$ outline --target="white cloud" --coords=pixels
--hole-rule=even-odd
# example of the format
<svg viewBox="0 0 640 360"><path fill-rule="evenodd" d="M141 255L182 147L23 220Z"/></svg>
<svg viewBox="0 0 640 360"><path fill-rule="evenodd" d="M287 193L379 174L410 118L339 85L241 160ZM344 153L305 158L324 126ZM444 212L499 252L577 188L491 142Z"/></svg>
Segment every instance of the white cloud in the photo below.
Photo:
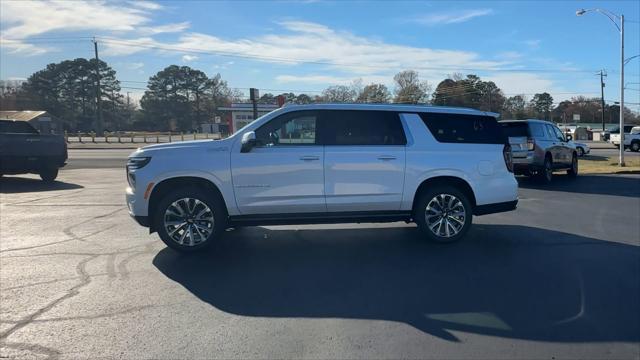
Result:
<svg viewBox="0 0 640 360"><path fill-rule="evenodd" d="M316 63L320 66L352 74L369 75L391 74L402 69L416 69L426 76L431 72L440 75L460 71L464 68L483 69L487 70L510 63L509 61L500 61L484 60L476 53L467 51L435 49L424 47L416 47L393 44L358 36L348 32L337 31L320 24L297 21L280 22L284 30L254 38L226 39L202 33L187 33L181 36L177 42L159 42L149 38L142 38L105 44L111 55L125 55L137 52L148 51L155 47L156 51L177 52L186 49L197 49L199 53L223 54L247 58L254 61L274 63L285 65L296 65L302 63Z"/></svg>
<svg viewBox="0 0 640 360"><path fill-rule="evenodd" d="M143 66L144 68L144 63L142 62L131 62L126 65L127 69L133 70L137 70L142 68Z"/></svg>
<svg viewBox="0 0 640 360"><path fill-rule="evenodd" d="M139 1L131 2L131 6L123 6L123 3L111 3L104 1L74 1L54 0L50 1L36 0L29 1L0 1L0 20L4 26L0 38L1 46L13 52L18 52L24 55L38 55L54 49L50 47L45 47L35 43L29 43L28 38L51 32L84 32L86 37L98 33L117 33L128 32L143 36L171 32L182 32L190 26L188 22L151 26L150 11L161 9L161 5L148 1Z"/></svg>
<svg viewBox="0 0 640 360"><path fill-rule="evenodd" d="M143 37L138 39L125 41L113 38L105 38L101 40L102 54L110 56L125 56L144 51L148 51L159 45L152 37Z"/></svg>
<svg viewBox="0 0 640 360"><path fill-rule="evenodd" d="M530 39L532 40L528 40L524 41L524 44L530 48L532 49L536 49L540 47L541 41L542 40L536 39Z"/></svg>
<svg viewBox="0 0 640 360"><path fill-rule="evenodd" d="M523 54L516 51L502 51L504 52L499 52L496 56L496 58L501 59L514 60L519 59L523 57Z"/></svg>
<svg viewBox="0 0 640 360"><path fill-rule="evenodd" d="M314 84L323 85L350 85L356 80L360 79L364 84L375 83L386 83L393 79L386 76L368 76L356 78L352 76L342 76L320 75L315 75L280 75L276 76L275 80L280 83Z"/></svg>
<svg viewBox="0 0 640 360"><path fill-rule="evenodd" d="M455 11L432 13L411 18L406 21L426 25L430 26L459 23L468 21L474 18L489 15L493 13L493 9L468 9L470 10Z"/></svg>
<svg viewBox="0 0 640 360"><path fill-rule="evenodd" d="M2 32L4 38L24 38L48 32L59 30L65 31L88 30L131 31L150 20L141 10L108 4L103 2L53 1L3 1L0 19L6 24L12 24Z"/></svg>
<svg viewBox="0 0 640 360"><path fill-rule="evenodd" d="M544 75L528 73L511 72L507 73L492 74L482 77L483 80L492 81L496 83L496 85L502 89L506 96L513 96L517 94L526 94L525 96L530 99L535 93L548 92L553 96L555 102L566 100L577 95L573 94L568 94L566 89L559 85L551 78Z"/></svg>
<svg viewBox="0 0 640 360"><path fill-rule="evenodd" d="M138 32L143 35L154 35L164 33L175 33L184 31L190 27L190 22L182 22L180 23L173 23L162 25L146 27L140 27Z"/></svg>
<svg viewBox="0 0 640 360"><path fill-rule="evenodd" d="M189 55L187 54L182 56L182 62L189 62L194 61L198 59L198 56L193 55Z"/></svg>
<svg viewBox="0 0 640 360"><path fill-rule="evenodd" d="M133 6L141 9L150 10L159 10L165 7L157 3L149 1L141 0L137 0L135 1L129 1L128 3Z"/></svg>

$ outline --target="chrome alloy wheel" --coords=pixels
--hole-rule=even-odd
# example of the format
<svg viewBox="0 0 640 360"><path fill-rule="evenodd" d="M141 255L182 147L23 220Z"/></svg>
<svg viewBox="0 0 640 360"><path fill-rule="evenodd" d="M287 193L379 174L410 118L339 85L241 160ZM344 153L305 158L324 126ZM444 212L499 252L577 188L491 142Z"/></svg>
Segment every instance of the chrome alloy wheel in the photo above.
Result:
<svg viewBox="0 0 640 360"><path fill-rule="evenodd" d="M456 235L463 229L466 218L466 210L461 200L454 196L449 194L439 194L430 200L425 209L425 219L428 227L432 233L439 237L451 237Z"/></svg>
<svg viewBox="0 0 640 360"><path fill-rule="evenodd" d="M177 200L167 207L164 216L164 228L172 240L181 245L186 246L193 246L198 245L206 241L213 231L214 227L214 218L213 213L209 207L203 202L197 199L191 198L182 198Z"/></svg>

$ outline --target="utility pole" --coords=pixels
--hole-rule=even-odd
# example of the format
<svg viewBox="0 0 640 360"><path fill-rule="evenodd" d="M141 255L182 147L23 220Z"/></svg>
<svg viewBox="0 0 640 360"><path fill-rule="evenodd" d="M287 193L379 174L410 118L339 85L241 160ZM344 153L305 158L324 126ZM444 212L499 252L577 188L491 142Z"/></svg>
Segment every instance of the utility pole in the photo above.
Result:
<svg viewBox="0 0 640 360"><path fill-rule="evenodd" d="M131 119L130 102L130 92L127 91L127 108L126 106L127 112L127 125L130 125L131 123Z"/></svg>
<svg viewBox="0 0 640 360"><path fill-rule="evenodd" d="M254 88L250 88L250 100L252 101L253 107L253 120L257 119L258 117L258 109L257 102L259 99L259 93L258 89Z"/></svg>
<svg viewBox="0 0 640 360"><path fill-rule="evenodd" d="M101 89L99 67L98 44L94 37L93 41L95 53L96 67L96 104L97 108L96 121L96 132L98 136L103 136L103 124L101 104Z"/></svg>
<svg viewBox="0 0 640 360"><path fill-rule="evenodd" d="M599 75L600 75L601 89L601 106L602 112L601 117L602 125L602 129L603 133L606 129L605 128L605 109L604 90L605 84L603 80L603 77L607 75L605 74L603 70L600 70Z"/></svg>

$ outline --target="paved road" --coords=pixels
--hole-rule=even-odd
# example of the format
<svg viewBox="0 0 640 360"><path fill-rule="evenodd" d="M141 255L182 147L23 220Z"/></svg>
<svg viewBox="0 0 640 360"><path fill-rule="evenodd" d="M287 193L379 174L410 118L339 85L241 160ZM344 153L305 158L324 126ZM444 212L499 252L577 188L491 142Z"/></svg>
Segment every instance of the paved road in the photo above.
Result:
<svg viewBox="0 0 640 360"><path fill-rule="evenodd" d="M594 156L605 156L613 158L617 160L619 155L619 150L617 149L591 149L591 151L589 155ZM624 152L624 156L626 157L639 158L640 156L640 152L633 152L628 150Z"/></svg>
<svg viewBox="0 0 640 360"><path fill-rule="evenodd" d="M181 257L128 218L123 198L124 181L121 169L63 170L58 183L48 187L32 176L0 178L0 356L85 358L90 357L119 358L488 358L636 358L640 357L640 178L636 176L583 176L574 181L559 175L548 189L524 180L521 186L518 211L477 218L466 240L448 246L424 242L411 224L255 227L232 231L206 255Z"/></svg>
<svg viewBox="0 0 640 360"><path fill-rule="evenodd" d="M69 149L68 154L69 158L65 167L64 170L86 168L92 169L101 168L124 168L128 155L132 153L136 149Z"/></svg>

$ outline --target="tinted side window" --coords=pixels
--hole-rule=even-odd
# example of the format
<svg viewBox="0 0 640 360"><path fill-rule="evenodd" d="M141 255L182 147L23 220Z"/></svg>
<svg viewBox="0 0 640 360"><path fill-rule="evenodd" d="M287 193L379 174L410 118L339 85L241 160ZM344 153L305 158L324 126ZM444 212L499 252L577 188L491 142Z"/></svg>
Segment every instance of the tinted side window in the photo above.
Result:
<svg viewBox="0 0 640 360"><path fill-rule="evenodd" d="M323 141L326 145L406 145L406 139L400 119L397 113L388 111L333 110L322 112L323 126L324 126Z"/></svg>
<svg viewBox="0 0 640 360"><path fill-rule="evenodd" d="M538 123L529 123L529 126L531 137L536 138L545 138L545 136L544 132L543 125Z"/></svg>
<svg viewBox="0 0 640 360"><path fill-rule="evenodd" d="M504 144L507 140L494 117L487 116L456 114L434 113L419 113L420 116L437 141L448 143L474 143L497 144Z"/></svg>
<svg viewBox="0 0 640 360"><path fill-rule="evenodd" d="M556 138L561 141L565 141L565 138L561 130L554 126L552 126L552 128L554 131L556 135Z"/></svg>
<svg viewBox="0 0 640 360"><path fill-rule="evenodd" d="M549 139L556 139L557 137L551 125L545 125L545 126Z"/></svg>
<svg viewBox="0 0 640 360"><path fill-rule="evenodd" d="M316 142L316 135L317 113L314 111L298 111L284 114L273 119L256 130L256 140L257 146L276 146L299 145L314 145Z"/></svg>
<svg viewBox="0 0 640 360"><path fill-rule="evenodd" d="M14 133L31 134L35 134L39 133L28 123L23 121L0 121L0 133Z"/></svg>

